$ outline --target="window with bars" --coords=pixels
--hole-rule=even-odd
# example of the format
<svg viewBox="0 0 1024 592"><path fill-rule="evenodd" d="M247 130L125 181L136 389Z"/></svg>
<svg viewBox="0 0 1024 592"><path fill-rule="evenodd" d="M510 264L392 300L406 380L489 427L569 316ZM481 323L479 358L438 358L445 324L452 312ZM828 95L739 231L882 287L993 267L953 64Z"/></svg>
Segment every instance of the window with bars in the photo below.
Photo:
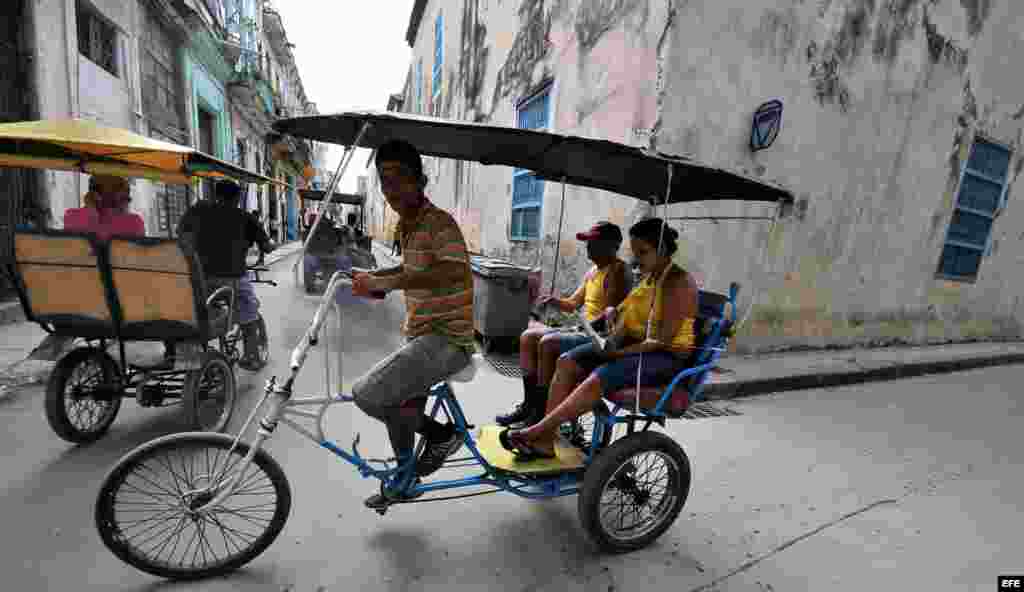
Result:
<svg viewBox="0 0 1024 592"><path fill-rule="evenodd" d="M544 182L536 178L532 171L525 169L515 169L513 173L513 185L511 211L511 240L530 240L539 238L544 186ZM517 127L527 129L546 130L548 126L549 112L550 83L545 88L520 104L517 110Z"/></svg>
<svg viewBox="0 0 1024 592"><path fill-rule="evenodd" d="M970 156L963 172L952 219L949 226L939 265L938 276L948 279L963 281L973 281L977 276L982 259L989 247L993 223L1006 198L1006 183L1011 153L1006 147L984 139L978 139L973 144Z"/></svg>
<svg viewBox="0 0 1024 592"><path fill-rule="evenodd" d="M175 45L163 24L151 13L146 19L145 38L142 42L142 95L147 114L151 117L155 116L160 123L181 127L181 114L183 102L179 90L177 61L174 49Z"/></svg>
<svg viewBox="0 0 1024 592"><path fill-rule="evenodd" d="M443 64L443 15L439 13L435 22L435 37L434 60L431 85L432 95L432 106L435 115L439 114L439 107L442 82Z"/></svg>
<svg viewBox="0 0 1024 592"><path fill-rule="evenodd" d="M168 238L176 238L178 223L189 207L189 193L187 185L171 185L154 182L154 200L157 213L159 234ZM151 130L150 136L158 140L170 142L180 142L175 138L171 137L157 130Z"/></svg>
<svg viewBox="0 0 1024 592"><path fill-rule="evenodd" d="M118 55L118 41L117 29L86 4L78 2L76 8L77 29L79 53L114 76L119 78L120 62Z"/></svg>

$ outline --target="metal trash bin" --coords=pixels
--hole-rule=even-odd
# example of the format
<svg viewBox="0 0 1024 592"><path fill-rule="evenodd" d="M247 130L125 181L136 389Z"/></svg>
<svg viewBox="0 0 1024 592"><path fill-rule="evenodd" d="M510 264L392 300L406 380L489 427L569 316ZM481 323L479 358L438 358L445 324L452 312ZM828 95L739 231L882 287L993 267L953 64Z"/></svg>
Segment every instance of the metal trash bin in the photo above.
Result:
<svg viewBox="0 0 1024 592"><path fill-rule="evenodd" d="M536 273L529 268L517 265L511 262L479 255L472 255L471 261L474 283L474 330L481 335L485 351L489 351L494 339L513 339L518 347L518 337L528 327L532 302L530 286L530 278Z"/></svg>

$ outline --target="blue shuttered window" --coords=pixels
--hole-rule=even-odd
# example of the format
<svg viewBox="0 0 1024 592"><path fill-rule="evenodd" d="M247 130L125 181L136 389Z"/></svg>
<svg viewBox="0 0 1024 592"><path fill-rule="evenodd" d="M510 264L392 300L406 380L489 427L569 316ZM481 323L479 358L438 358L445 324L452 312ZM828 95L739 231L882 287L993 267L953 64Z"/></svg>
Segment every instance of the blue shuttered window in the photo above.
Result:
<svg viewBox="0 0 1024 592"><path fill-rule="evenodd" d="M998 210L1004 205L1007 177L1010 161L1010 151L1001 145L979 139L974 144L962 178L951 222L949 227L938 270L938 276L956 280L974 280L977 276L982 258L988 247L994 219Z"/></svg>
<svg viewBox="0 0 1024 592"><path fill-rule="evenodd" d="M544 185L543 181L537 179L532 172L526 169L515 169L513 175L513 187L511 221L511 239L516 240L529 240L539 238ZM550 85L542 91L520 105L517 114L517 127L527 129L546 130L548 126Z"/></svg>
<svg viewBox="0 0 1024 592"><path fill-rule="evenodd" d="M438 112L438 105L440 101L443 59L443 22L442 15L438 14L435 23L435 38L434 59L431 88L432 94L432 104L436 115Z"/></svg>

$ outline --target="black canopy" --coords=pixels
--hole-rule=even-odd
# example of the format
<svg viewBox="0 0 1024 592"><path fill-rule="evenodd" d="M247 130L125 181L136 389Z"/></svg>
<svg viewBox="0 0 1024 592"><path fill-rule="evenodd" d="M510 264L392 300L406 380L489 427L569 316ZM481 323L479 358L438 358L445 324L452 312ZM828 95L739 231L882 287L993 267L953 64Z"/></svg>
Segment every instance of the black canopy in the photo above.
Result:
<svg viewBox="0 0 1024 592"><path fill-rule="evenodd" d="M736 200L769 202L792 201L792 194L782 187L735 172L701 164L689 159L650 151L614 142L545 132L391 112L353 111L330 115L307 116L280 120L274 124L275 131L306 139L349 146L355 142L364 124L371 124L357 147L374 149L390 139L403 139L414 145L423 155L479 162L486 165L503 165L533 170L539 178L606 190L653 203L662 203L668 180L668 164L674 165L669 203L721 200Z"/></svg>

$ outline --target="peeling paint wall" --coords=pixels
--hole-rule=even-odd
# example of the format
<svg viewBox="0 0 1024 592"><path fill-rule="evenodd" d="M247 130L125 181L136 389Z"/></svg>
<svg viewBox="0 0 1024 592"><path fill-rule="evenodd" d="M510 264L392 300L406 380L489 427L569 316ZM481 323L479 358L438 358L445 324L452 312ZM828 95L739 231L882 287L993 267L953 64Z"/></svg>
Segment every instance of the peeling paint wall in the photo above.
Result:
<svg viewBox="0 0 1024 592"><path fill-rule="evenodd" d="M552 79L552 131L650 146L783 183L798 199L775 228L762 221L685 222L678 260L697 273L708 289L724 292L732 280L741 282L741 312L755 303L737 345L741 349L834 345L890 340L912 342L1017 335L1021 316L1018 259L1024 263L1024 208L1017 206L1012 183L1006 209L995 222L992 247L974 283L955 283L935 278L964 162L979 133L1013 147L1012 180L1020 171L1024 91L1012 56L1024 55L1024 41L1012 27L1024 14L1024 3L1001 0L578 0L505 2L467 0L445 4L444 117L515 125L515 103L545 79ZM589 265L573 234L600 219L611 219L626 228L638 218L655 212L628 198L578 187L566 187L562 241L555 246L561 210L561 186L546 183L541 239L532 244L509 241L512 169L450 162L428 165L433 201L455 212L473 249L544 268L546 287L558 248L558 288L573 289ZM786 104L781 134L774 147L752 155L748 147L752 111L762 102L776 97ZM771 216L771 206L731 202L672 206L669 216ZM414 60L423 57L425 79L433 61L433 18L442 3L428 3L414 48Z"/></svg>
<svg viewBox="0 0 1024 592"><path fill-rule="evenodd" d="M663 41L669 3L643 0L524 0L517 2L478 0L444 3L435 0L427 3L414 46L404 111L415 112L416 61L423 59L424 95L428 95L428 75L433 64L434 24L438 10L445 10L443 117L515 126L516 104L546 80L552 80L549 121L551 131L610 139L645 146L658 115L658 41ZM556 249L560 253L556 286L565 292L574 289L590 265L574 234L605 218L622 225L624 232L636 217L637 201L613 194L570 186L566 187L563 213L561 184L546 182L539 241L510 241L512 168L448 161L425 165L431 181L427 191L433 201L456 215L472 250L543 268L545 286L550 286ZM560 217L564 222L561 243L556 238Z"/></svg>
<svg viewBox="0 0 1024 592"><path fill-rule="evenodd" d="M757 173L788 186L797 197L797 208L780 222L773 237L762 223L694 224L685 232L700 248L711 289L723 290L732 279L744 284L743 304L757 303L737 342L740 350L800 346L847 345L872 341L918 342L1012 336L1020 332L1015 263L1023 246L1014 230L1024 217L1010 185L1008 207L995 222L992 253L984 259L976 283L956 283L935 278L960 178L973 138L980 133L1019 149L1022 126L1013 116L1024 101L1024 91L1007 56L1022 55L1024 44L1011 26L1024 12L1024 3L957 0L834 0L817 3L749 0L686 3L673 34L673 57L668 77L670 122L659 139L666 151L690 152L703 161ZM747 149L750 113L761 102L774 97L785 101L782 132L773 148L752 156ZM770 213L763 206L679 206L681 215ZM763 266L757 264L762 246L766 246Z"/></svg>

